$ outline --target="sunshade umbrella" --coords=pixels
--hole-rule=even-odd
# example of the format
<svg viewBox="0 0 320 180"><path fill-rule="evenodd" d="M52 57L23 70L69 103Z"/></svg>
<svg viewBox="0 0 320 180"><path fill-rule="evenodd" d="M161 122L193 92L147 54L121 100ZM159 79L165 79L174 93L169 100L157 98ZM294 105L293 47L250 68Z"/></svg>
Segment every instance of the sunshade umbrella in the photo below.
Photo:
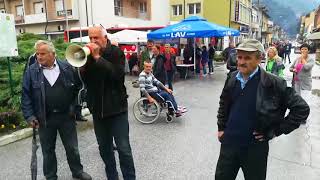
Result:
<svg viewBox="0 0 320 180"><path fill-rule="evenodd" d="M148 39L160 39L183 38L200 38L215 37L234 36L238 36L241 34L238 30L226 27L212 23L209 22L205 19L201 17L195 16L191 16L187 18L176 24L172 25L166 27L147 34ZM194 44L194 60L195 58L195 42ZM195 62L194 64L194 69L195 67Z"/></svg>
<svg viewBox="0 0 320 180"><path fill-rule="evenodd" d="M36 128L33 128L33 132L32 147L31 166L30 164L31 172L31 178L32 180L36 180L37 178L37 150L39 146L37 143L36 135L37 131Z"/></svg>
<svg viewBox="0 0 320 180"><path fill-rule="evenodd" d="M226 27L212 23L209 22L205 19L201 17L195 16L191 16L187 18L176 24L168 26L164 28L156 30L147 34L148 39L160 39L181 38L198 38L213 37L234 36L238 36L241 34L238 30Z"/></svg>

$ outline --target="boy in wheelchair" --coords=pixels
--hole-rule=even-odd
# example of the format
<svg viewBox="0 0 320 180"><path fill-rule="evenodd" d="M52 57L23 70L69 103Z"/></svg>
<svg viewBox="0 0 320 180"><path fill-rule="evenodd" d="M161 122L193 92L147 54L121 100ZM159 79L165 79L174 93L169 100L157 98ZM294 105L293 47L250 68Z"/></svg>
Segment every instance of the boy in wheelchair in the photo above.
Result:
<svg viewBox="0 0 320 180"><path fill-rule="evenodd" d="M144 69L139 75L139 84L140 90L143 96L144 96L148 99L149 103L157 102L161 103L162 102L166 102L168 106L168 108L170 115L174 115L177 117L182 116L180 115L185 112L180 109L178 109L178 106L173 95L172 94L172 90L164 86L160 81L156 79L152 73L152 63L149 61L145 61L144 64Z"/></svg>

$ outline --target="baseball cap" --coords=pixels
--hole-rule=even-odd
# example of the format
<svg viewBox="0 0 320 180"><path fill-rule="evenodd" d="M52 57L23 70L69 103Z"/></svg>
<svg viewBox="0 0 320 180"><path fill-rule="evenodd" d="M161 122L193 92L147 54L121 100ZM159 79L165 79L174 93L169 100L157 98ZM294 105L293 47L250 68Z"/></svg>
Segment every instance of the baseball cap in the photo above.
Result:
<svg viewBox="0 0 320 180"><path fill-rule="evenodd" d="M260 51L261 53L265 53L263 45L258 40L254 39L247 39L245 40L235 48L235 49L243 51L250 51L248 52Z"/></svg>

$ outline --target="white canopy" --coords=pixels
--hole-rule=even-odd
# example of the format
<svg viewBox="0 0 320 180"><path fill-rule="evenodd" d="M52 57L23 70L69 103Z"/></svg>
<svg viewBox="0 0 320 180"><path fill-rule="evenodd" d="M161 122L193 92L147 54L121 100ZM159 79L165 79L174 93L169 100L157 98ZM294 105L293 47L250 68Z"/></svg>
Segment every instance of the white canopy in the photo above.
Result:
<svg viewBox="0 0 320 180"><path fill-rule="evenodd" d="M116 33L112 34L112 39L119 43L120 44L132 44L140 42L141 43L146 43L147 41L147 33L149 33L144 31L128 30L123 30Z"/></svg>

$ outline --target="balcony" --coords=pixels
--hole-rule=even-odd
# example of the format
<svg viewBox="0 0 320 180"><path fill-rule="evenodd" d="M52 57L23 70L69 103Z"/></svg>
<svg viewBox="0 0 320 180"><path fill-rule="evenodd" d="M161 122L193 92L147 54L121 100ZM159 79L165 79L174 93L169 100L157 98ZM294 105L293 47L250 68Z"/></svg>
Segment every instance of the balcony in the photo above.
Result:
<svg viewBox="0 0 320 180"><path fill-rule="evenodd" d="M46 14L44 13L39 13L41 14L36 14L26 15L25 18L25 23L28 24L42 23L46 22Z"/></svg>
<svg viewBox="0 0 320 180"><path fill-rule="evenodd" d="M15 19L15 24L20 24L24 23L24 17L22 16L16 16Z"/></svg>

